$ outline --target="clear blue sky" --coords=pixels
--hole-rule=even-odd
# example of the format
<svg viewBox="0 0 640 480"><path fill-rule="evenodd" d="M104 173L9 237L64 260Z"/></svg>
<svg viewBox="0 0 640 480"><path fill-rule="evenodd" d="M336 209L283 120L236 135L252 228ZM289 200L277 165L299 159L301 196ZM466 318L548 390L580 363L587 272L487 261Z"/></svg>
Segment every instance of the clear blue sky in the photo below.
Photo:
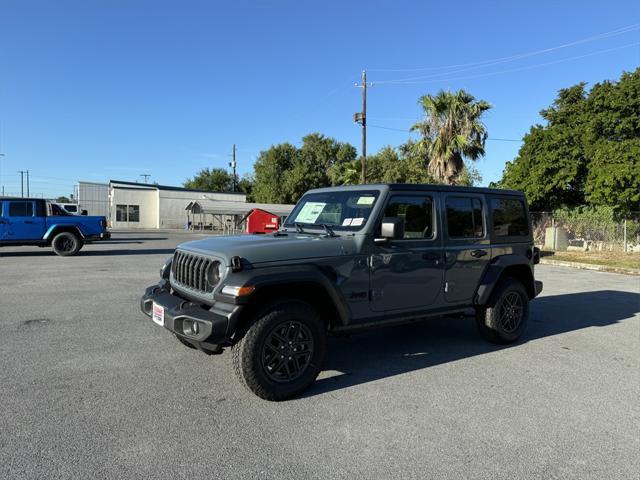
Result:
<svg viewBox="0 0 640 480"><path fill-rule="evenodd" d="M139 174L150 173L152 182L178 185L203 167L227 167L232 144L238 144L239 173L250 171L259 151L283 141L298 143L303 135L317 131L360 147L360 130L352 121L352 114L360 109L360 90L353 86L364 67L375 86L369 90L369 124L406 130L419 115L418 96L444 89L462 88L494 105L485 120L492 138L520 139L539 118L538 112L552 102L558 89L586 80L589 84L613 78L640 65L640 29L538 54L493 64L444 68L439 67L480 62L551 48L640 23L640 1L433 2L419 1L290 1L100 0L0 0L0 153L0 183L11 193L19 192L19 170L31 170L32 193L48 196L70 193L76 180L141 180ZM477 163L486 183L499 178L505 162L516 156L519 142L488 141L486 158ZM388 144L399 145L409 133L372 127L368 131L368 153ZM415 83L381 83L413 77Z"/></svg>

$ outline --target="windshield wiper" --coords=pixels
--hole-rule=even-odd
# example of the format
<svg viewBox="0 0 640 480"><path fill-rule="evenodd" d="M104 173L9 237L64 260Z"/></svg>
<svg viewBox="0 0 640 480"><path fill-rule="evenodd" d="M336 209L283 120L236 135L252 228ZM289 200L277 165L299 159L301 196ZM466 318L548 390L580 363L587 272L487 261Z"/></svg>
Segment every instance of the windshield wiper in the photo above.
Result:
<svg viewBox="0 0 640 480"><path fill-rule="evenodd" d="M320 226L322 226L329 237L333 237L337 236L330 225L326 224L320 224Z"/></svg>
<svg viewBox="0 0 640 480"><path fill-rule="evenodd" d="M297 222L294 223L296 230L296 232L299 233L304 233L304 231L301 224Z"/></svg>

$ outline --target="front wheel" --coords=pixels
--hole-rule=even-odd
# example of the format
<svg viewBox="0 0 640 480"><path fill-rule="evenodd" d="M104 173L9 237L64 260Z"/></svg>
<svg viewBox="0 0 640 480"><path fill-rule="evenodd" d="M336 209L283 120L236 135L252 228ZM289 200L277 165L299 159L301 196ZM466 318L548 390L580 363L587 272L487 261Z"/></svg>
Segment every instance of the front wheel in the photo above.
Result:
<svg viewBox="0 0 640 480"><path fill-rule="evenodd" d="M496 286L489 305L476 308L476 322L481 335L490 342L500 344L508 344L517 341L526 329L529 315L529 299L528 294L523 284L515 278L507 277Z"/></svg>
<svg viewBox="0 0 640 480"><path fill-rule="evenodd" d="M52 243L52 247L55 253L60 256L71 256L76 254L82 247L82 241L78 236L70 232L61 232L54 237Z"/></svg>
<svg viewBox="0 0 640 480"><path fill-rule="evenodd" d="M326 350L326 327L317 311L309 305L299 301L292 300L275 304L258 316L238 342L232 347L234 370L241 383L252 392L263 399L276 401L290 398L300 393L313 383L320 371Z"/></svg>

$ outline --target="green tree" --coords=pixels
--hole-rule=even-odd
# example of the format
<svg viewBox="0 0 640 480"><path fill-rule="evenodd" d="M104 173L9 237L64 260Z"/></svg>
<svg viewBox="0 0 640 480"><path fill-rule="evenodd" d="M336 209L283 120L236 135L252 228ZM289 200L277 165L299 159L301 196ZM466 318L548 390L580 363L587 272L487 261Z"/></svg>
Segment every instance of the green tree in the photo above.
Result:
<svg viewBox="0 0 640 480"><path fill-rule="evenodd" d="M344 166L354 161L357 156L356 150L352 145L340 142L320 134L314 133L304 137L300 149L288 143L271 146L268 150L261 152L254 166L254 174L253 197L257 202L274 203L294 203L309 189L341 184L341 174Z"/></svg>
<svg viewBox="0 0 640 480"><path fill-rule="evenodd" d="M640 209L640 68L632 72L624 72L618 82L608 81L594 85L588 93L583 83L561 90L552 106L540 113L546 125L534 125L524 138L524 142L516 158L505 166L502 179L497 185L502 187L524 190L533 209L546 210L583 205L608 205L614 207L618 214Z"/></svg>
<svg viewBox="0 0 640 480"><path fill-rule="evenodd" d="M464 160L476 160L485 154L485 144L487 137L487 129L481 121L482 114L492 107L487 101L477 100L463 89L456 92L441 91L435 95L426 95L421 97L419 102L424 111L425 120L412 126L410 130L419 132L423 138L412 144L413 155L423 159L432 177L443 183L452 184L459 184L459 177L464 168Z"/></svg>
<svg viewBox="0 0 640 480"><path fill-rule="evenodd" d="M313 133L304 137L303 142L293 166L287 173L285 177L285 187L292 203L296 202L308 189L317 188L334 185L338 183L333 173L343 165L355 160L357 156L357 151L352 145L336 141L336 140L317 133Z"/></svg>
<svg viewBox="0 0 640 480"><path fill-rule="evenodd" d="M72 203L72 202L68 197L64 196L59 196L61 197L56 198L55 202L58 203Z"/></svg>
<svg viewBox="0 0 640 480"><path fill-rule="evenodd" d="M270 203L288 203L289 198L283 187L285 173L289 171L294 165L298 153L296 147L288 143L274 145L266 150L261 152L256 161L254 167L254 182L252 195L255 202Z"/></svg>
<svg viewBox="0 0 640 480"><path fill-rule="evenodd" d="M183 184L184 188L203 190L214 192L227 192L232 191L233 185L232 175L225 170L220 168L204 168L199 171L197 175L190 179L186 180Z"/></svg>
<svg viewBox="0 0 640 480"><path fill-rule="evenodd" d="M253 195L253 191L255 180L252 174L246 173L248 174L243 175L238 182L238 191L243 193L247 196L247 201L252 202L254 201Z"/></svg>

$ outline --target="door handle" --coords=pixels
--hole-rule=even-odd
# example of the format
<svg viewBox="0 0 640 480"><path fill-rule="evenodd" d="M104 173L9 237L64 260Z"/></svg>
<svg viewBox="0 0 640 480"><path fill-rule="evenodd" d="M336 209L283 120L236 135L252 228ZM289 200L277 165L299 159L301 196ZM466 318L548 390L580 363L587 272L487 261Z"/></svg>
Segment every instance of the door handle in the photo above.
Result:
<svg viewBox="0 0 640 480"><path fill-rule="evenodd" d="M383 265L384 261L381 255L378 255L374 254L369 257L368 261L368 265L372 271L373 270L374 270L382 265Z"/></svg>
<svg viewBox="0 0 640 480"><path fill-rule="evenodd" d="M36 222L27 220L23 222L26 224L33 224Z"/></svg>
<svg viewBox="0 0 640 480"><path fill-rule="evenodd" d="M487 255L487 251L485 250L477 249L472 251L471 251L470 255L475 258L479 258L484 256Z"/></svg>

